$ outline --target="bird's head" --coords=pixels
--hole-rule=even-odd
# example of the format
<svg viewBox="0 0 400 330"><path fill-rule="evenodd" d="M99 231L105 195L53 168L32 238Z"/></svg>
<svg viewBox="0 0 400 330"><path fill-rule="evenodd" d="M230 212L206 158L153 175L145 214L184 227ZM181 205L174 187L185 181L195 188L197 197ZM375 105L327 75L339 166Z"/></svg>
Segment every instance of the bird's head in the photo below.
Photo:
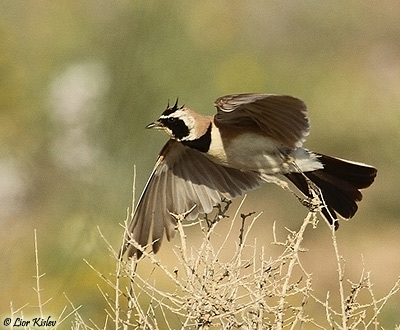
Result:
<svg viewBox="0 0 400 330"><path fill-rule="evenodd" d="M148 129L152 128L165 131L170 137L176 140L181 141L188 141L196 139L196 127L195 112L184 106L178 106L178 99L173 106L168 106L161 115L156 121L146 126Z"/></svg>

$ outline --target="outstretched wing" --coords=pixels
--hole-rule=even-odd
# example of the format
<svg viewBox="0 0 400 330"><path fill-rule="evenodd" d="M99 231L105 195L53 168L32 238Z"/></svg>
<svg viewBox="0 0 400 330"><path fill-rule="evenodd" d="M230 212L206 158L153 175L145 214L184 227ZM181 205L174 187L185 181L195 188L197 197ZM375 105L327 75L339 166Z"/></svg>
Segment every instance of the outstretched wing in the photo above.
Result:
<svg viewBox="0 0 400 330"><path fill-rule="evenodd" d="M194 207L193 211L186 217L190 219L196 219L200 213L210 213L215 205L221 202L221 196L231 199L259 186L262 181L255 172L246 172L218 165L211 161L200 152L185 146L175 140L170 139L166 144L161 152L154 169L148 181L140 198L132 219L129 225L125 244L122 253L128 252L128 256L136 255L140 258L141 252L128 242L132 239L144 247L151 243L155 254L159 249L165 231L168 241L175 235L176 220L168 213L183 214Z"/></svg>
<svg viewBox="0 0 400 330"><path fill-rule="evenodd" d="M306 105L300 100L291 96L268 94L235 94L221 97L216 100L214 104L217 109L217 113L215 117L215 124L220 127L225 126L231 126L236 128L245 127L250 130L252 129L274 139L291 150L301 146L308 135L310 126L308 118Z"/></svg>

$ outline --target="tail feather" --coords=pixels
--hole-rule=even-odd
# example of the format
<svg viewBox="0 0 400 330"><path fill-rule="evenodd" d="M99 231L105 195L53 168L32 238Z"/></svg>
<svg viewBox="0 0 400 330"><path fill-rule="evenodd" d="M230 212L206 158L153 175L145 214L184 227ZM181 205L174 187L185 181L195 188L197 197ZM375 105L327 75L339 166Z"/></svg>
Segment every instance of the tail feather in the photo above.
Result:
<svg viewBox="0 0 400 330"><path fill-rule="evenodd" d="M311 173L305 173L308 178L318 186L321 190L325 203L335 210L343 217L348 219L354 216L358 208L356 201L360 201L362 196L359 190L351 191L344 189L338 184L323 180L326 178L322 173Z"/></svg>
<svg viewBox="0 0 400 330"><path fill-rule="evenodd" d="M358 207L356 202L362 201L362 195L360 190L368 187L373 183L376 176L377 170L373 167L364 164L352 162L320 154L317 154L321 163L323 164L324 168L319 170L301 173L289 173L285 175L306 196L311 197L308 184L304 175L316 185L318 186L322 193L327 209L323 212L326 218L329 214L335 217L336 212L344 218L348 219L352 218L357 211ZM334 219L328 219L333 223Z"/></svg>
<svg viewBox="0 0 400 330"><path fill-rule="evenodd" d="M324 166L324 171L329 174L338 179L341 179L351 184L355 187L359 189L363 189L369 187L373 183L377 173L377 169L371 166L364 164L345 160L320 154L316 154L321 162Z"/></svg>

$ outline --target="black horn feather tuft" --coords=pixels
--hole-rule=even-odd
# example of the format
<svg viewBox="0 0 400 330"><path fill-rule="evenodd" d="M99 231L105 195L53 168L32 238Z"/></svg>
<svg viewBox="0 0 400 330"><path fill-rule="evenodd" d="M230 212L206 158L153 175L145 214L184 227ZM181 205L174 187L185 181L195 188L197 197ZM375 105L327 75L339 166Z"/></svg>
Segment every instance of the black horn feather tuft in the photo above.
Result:
<svg viewBox="0 0 400 330"><path fill-rule="evenodd" d="M178 98L177 98L175 103L172 107L171 105L170 107L169 100L168 101L167 107L162 114L162 116L168 116L173 113L179 109L183 108L182 107L178 107Z"/></svg>
<svg viewBox="0 0 400 330"><path fill-rule="evenodd" d="M178 109L178 96L176 100L176 101L173 107L175 110Z"/></svg>

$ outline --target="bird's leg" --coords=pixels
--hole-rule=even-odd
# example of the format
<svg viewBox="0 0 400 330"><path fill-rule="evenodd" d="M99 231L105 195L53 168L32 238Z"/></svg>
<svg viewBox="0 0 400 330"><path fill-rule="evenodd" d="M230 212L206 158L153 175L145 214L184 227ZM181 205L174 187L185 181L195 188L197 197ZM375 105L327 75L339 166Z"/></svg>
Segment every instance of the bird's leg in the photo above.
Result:
<svg viewBox="0 0 400 330"><path fill-rule="evenodd" d="M312 202L312 198L308 197L304 198L295 193L289 186L287 182L280 179L278 177L264 174L262 174L262 177L264 181L275 184L279 186L283 189L288 191L293 195L294 195L296 199L300 201L300 203L308 208L311 208Z"/></svg>
<svg viewBox="0 0 400 330"><path fill-rule="evenodd" d="M303 205L310 209L313 212L317 210L322 206L320 205L324 205L326 206L324 202L323 201L322 192L318 186L307 177L304 173L299 167L294 160L291 160L291 164L304 178L307 183L310 197L304 198L303 198L296 196L300 201Z"/></svg>

